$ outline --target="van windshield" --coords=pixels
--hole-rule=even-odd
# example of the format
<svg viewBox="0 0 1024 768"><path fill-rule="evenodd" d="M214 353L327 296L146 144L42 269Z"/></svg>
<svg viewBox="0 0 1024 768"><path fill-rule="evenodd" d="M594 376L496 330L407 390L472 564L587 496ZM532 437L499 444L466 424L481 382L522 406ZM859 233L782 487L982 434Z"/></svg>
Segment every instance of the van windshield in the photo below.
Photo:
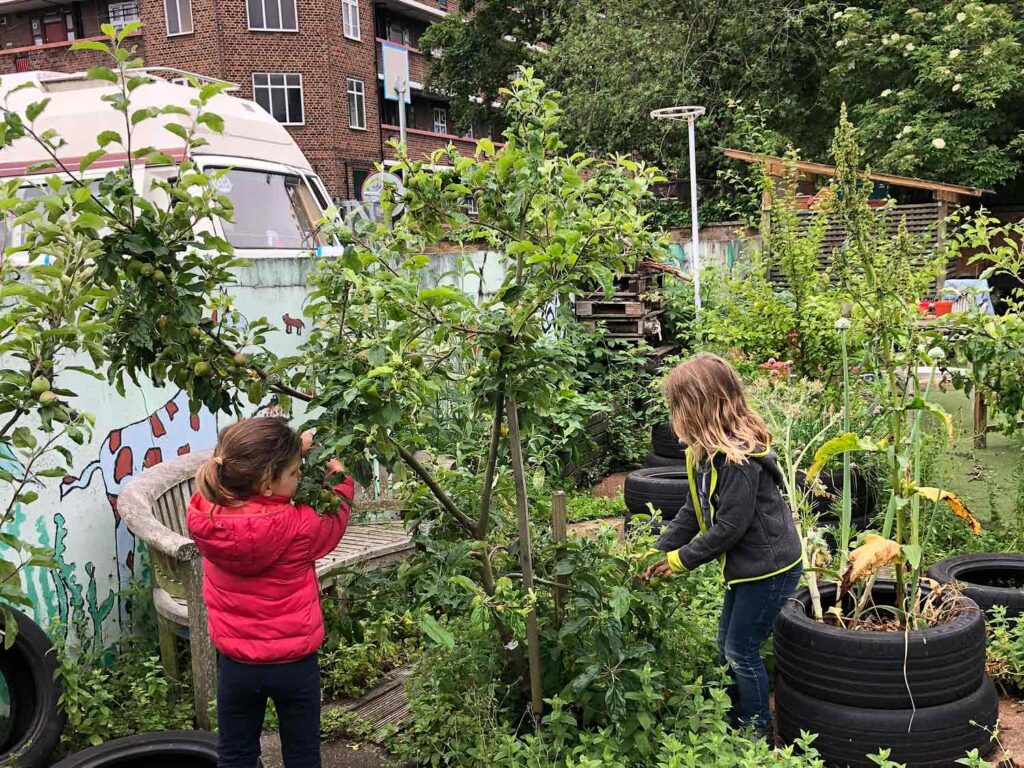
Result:
<svg viewBox="0 0 1024 768"><path fill-rule="evenodd" d="M322 213L307 185L299 176L272 172L233 169L213 184L232 201L234 208L234 221L223 221L226 238L235 248L311 250L326 243L318 228Z"/></svg>

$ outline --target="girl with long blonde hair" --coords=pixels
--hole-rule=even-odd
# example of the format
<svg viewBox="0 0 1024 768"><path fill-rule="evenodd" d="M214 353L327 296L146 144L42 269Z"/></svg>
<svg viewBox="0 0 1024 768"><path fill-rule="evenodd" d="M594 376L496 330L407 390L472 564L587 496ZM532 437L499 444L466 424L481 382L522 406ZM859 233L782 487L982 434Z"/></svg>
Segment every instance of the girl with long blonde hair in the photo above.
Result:
<svg viewBox="0 0 1024 768"><path fill-rule="evenodd" d="M767 673L759 652L784 602L797 586L801 572L801 545L791 512L782 497L782 476L770 447L770 433L761 417L748 404L739 377L727 362L715 355L701 354L677 366L666 378L663 390L670 407L672 430L686 446L689 497L654 545L657 550L666 553L666 559L648 569L647 576L663 578L690 570L716 559L720 562L726 590L717 638L722 665L728 665L734 682L729 691L736 723L766 734L770 731Z"/></svg>

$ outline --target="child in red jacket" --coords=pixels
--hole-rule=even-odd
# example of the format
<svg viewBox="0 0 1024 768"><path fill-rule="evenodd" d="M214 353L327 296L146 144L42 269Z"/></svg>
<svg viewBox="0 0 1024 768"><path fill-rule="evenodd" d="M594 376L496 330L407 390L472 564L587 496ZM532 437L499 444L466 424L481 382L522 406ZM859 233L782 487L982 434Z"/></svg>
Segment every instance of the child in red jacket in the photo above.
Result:
<svg viewBox="0 0 1024 768"><path fill-rule="evenodd" d="M338 514L321 517L309 506L291 503L301 477L301 462L312 441L311 432L298 436L282 418L256 418L239 422L222 430L213 458L201 466L197 474L198 493L192 497L187 515L188 530L204 559L203 593L208 612L210 637L218 651L218 768L255 768L260 752L260 738L268 698L274 702L279 718L283 758L286 768L320 768L320 675L316 653L325 636L314 563L338 546L348 522L355 483L335 458L327 468L344 479L333 488L340 498Z"/></svg>

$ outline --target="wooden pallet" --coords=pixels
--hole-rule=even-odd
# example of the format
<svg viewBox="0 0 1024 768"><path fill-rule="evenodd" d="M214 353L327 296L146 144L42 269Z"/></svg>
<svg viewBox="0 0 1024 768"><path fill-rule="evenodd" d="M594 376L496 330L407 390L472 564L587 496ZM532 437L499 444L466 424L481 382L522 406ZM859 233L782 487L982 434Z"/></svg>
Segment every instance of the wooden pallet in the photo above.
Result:
<svg viewBox="0 0 1024 768"><path fill-rule="evenodd" d="M648 313L648 306L646 302L623 301L586 301L578 301L574 304L577 318L611 319L616 318L633 318L642 317Z"/></svg>
<svg viewBox="0 0 1024 768"><path fill-rule="evenodd" d="M657 272L649 273L634 273L615 277L613 285L614 290L610 296L606 296L603 289L596 289L580 298L582 299L600 301L610 298L619 299L638 299L643 295L662 291L664 284L664 273Z"/></svg>
<svg viewBox="0 0 1024 768"><path fill-rule="evenodd" d="M639 318L597 319L581 323L586 331L595 331L599 324L606 329L606 337L611 338L636 339L642 339L654 336L660 336L661 327L659 317L664 312L656 311ZM654 330L656 323L657 331Z"/></svg>
<svg viewBox="0 0 1024 768"><path fill-rule="evenodd" d="M409 701L406 684L411 675L411 667L403 666L390 673L386 680L358 699L341 702L337 706L344 711L350 712L369 725L372 730L371 741L379 745L383 745L383 740L396 729L400 729L411 713L409 707Z"/></svg>

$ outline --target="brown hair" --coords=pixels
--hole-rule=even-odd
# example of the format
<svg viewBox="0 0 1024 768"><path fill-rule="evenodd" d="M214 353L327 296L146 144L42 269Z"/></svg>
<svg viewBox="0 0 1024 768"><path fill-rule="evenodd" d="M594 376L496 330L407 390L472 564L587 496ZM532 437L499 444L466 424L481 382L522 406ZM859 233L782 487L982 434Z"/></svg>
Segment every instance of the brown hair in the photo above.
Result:
<svg viewBox="0 0 1024 768"><path fill-rule="evenodd" d="M198 492L210 503L224 505L236 504L259 492L263 485L276 480L292 461L301 456L301 441L299 435L291 429L284 418L253 418L240 421L227 427L220 432L213 457L201 465L196 476Z"/></svg>
<svg viewBox="0 0 1024 768"><path fill-rule="evenodd" d="M767 449L771 436L763 420L748 404L738 375L726 361L716 355L700 354L676 366L663 383L663 392L670 405L672 427L675 434L692 448L698 461L705 456L722 452L730 464L744 463L747 453Z"/></svg>

